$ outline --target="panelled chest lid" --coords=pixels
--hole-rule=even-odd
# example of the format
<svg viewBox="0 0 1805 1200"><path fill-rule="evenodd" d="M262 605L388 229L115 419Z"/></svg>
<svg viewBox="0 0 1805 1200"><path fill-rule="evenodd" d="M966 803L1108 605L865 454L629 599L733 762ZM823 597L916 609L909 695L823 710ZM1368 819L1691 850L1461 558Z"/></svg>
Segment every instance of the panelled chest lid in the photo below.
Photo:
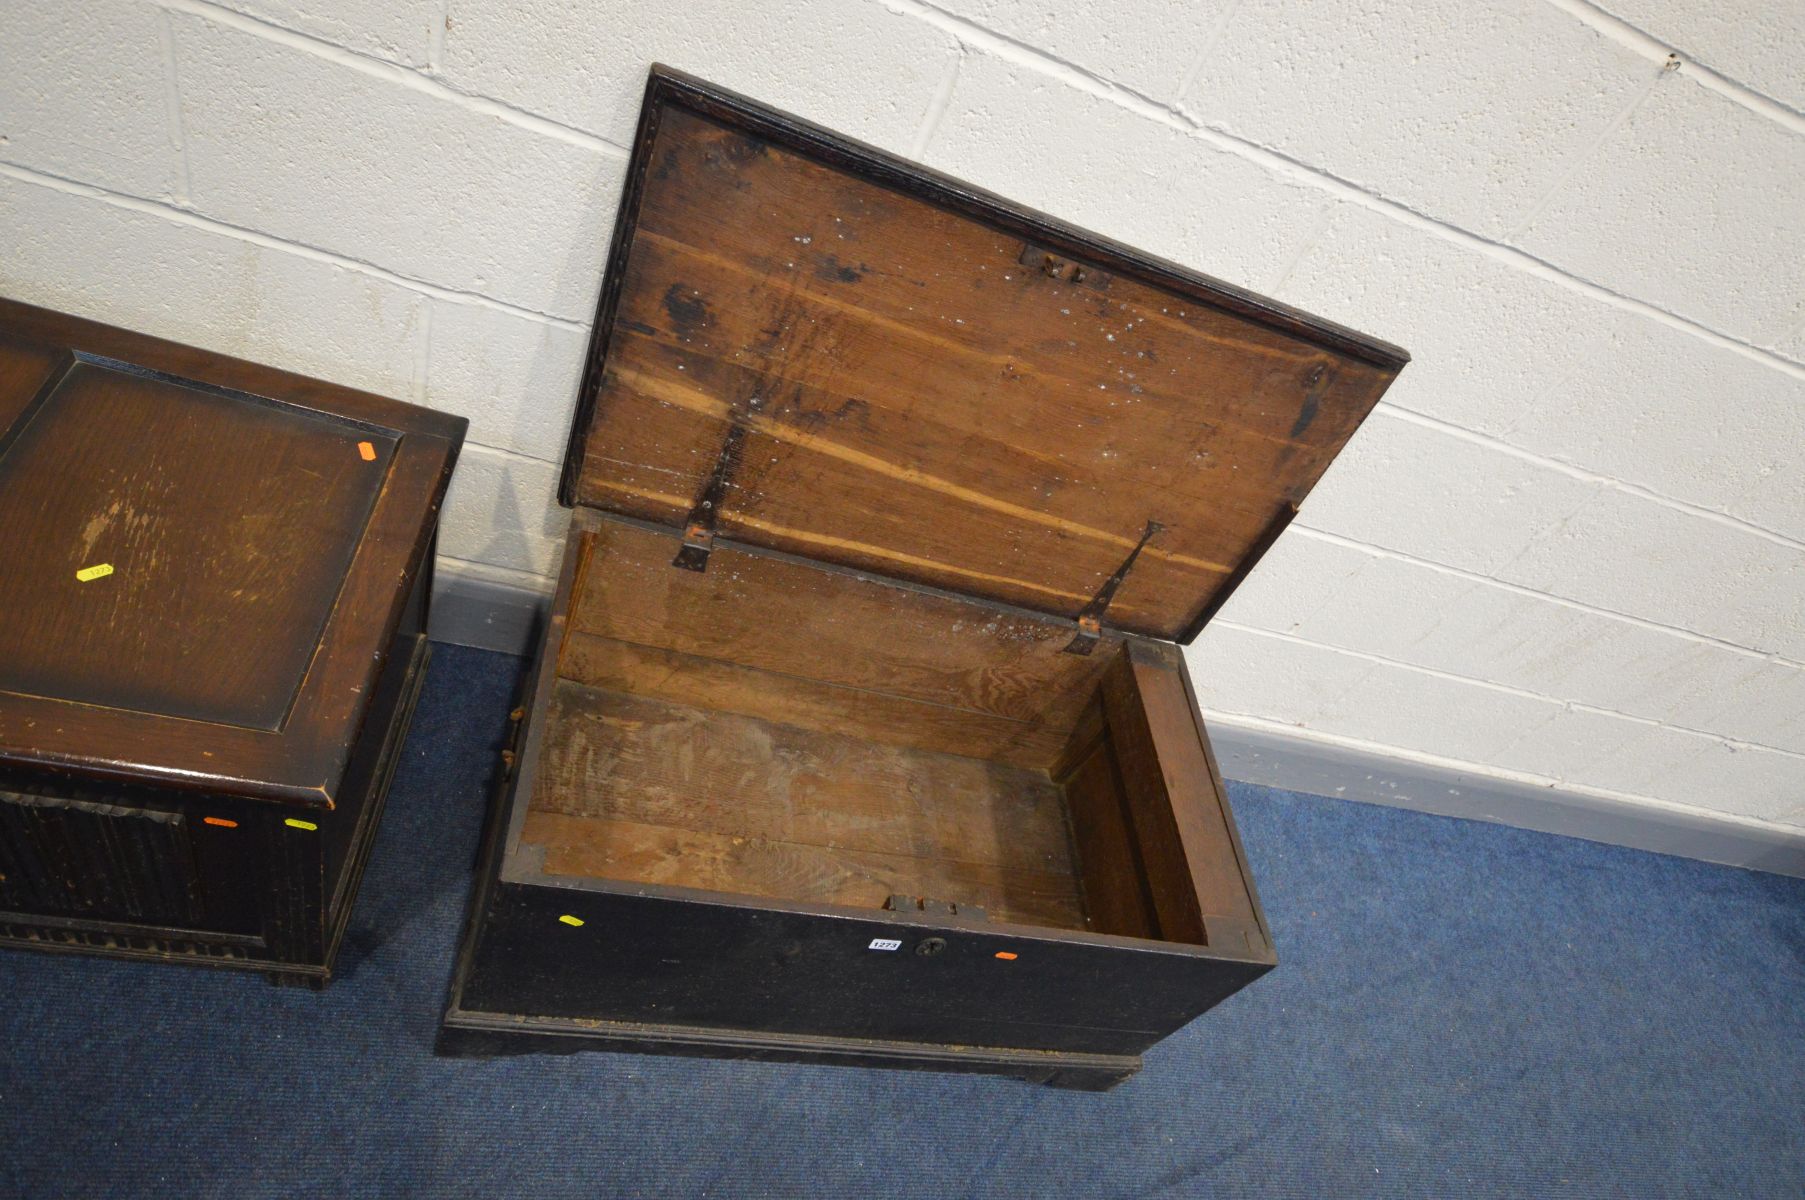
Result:
<svg viewBox="0 0 1805 1200"><path fill-rule="evenodd" d="M685 529L701 544L714 535L1155 637L1189 641L1255 562L1407 360L1404 351L1116 244L672 71L652 69L567 458L561 499Z"/></svg>
<svg viewBox="0 0 1805 1200"><path fill-rule="evenodd" d="M0 299L0 766L47 768L324 806L331 804L410 582L420 570L465 420Z"/></svg>

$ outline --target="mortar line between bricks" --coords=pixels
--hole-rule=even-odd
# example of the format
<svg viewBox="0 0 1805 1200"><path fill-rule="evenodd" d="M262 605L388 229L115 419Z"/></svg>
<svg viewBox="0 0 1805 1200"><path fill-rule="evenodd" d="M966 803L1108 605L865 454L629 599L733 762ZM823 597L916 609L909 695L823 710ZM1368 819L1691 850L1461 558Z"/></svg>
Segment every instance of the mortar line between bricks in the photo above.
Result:
<svg viewBox="0 0 1805 1200"><path fill-rule="evenodd" d="M1492 435L1468 429L1457 424L1392 403L1382 402L1379 411L1388 416L1431 429L1502 454L1552 470L1582 482L1617 491L1715 523L1724 525L1792 550L1805 552L1805 542L1747 520L1688 501L1673 498L1642 485L1623 480L1516 446Z"/></svg>
<svg viewBox="0 0 1805 1200"><path fill-rule="evenodd" d="M1619 621L1688 641L1732 652L1740 656L1790 669L1805 671L1805 664L1776 653L1759 651L1688 630L1544 592L1475 572L1419 558L1412 555L1306 525L1299 520L1290 527L1307 537L1382 557L1394 559L1466 580L1613 620ZM556 468L557 463L509 448L472 440L468 445L489 453L526 463Z"/></svg>
<svg viewBox="0 0 1805 1200"><path fill-rule="evenodd" d="M1739 339L1642 300L1617 292L1596 282L1571 273L1516 246L1493 240L1426 214L1270 148L1196 123L1187 116L1177 126L1213 145L1309 183L1348 202L1416 228L1529 275L1556 284L1617 309L1641 316L1752 360L1795 379L1805 380L1805 365L1767 349Z"/></svg>
<svg viewBox="0 0 1805 1200"><path fill-rule="evenodd" d="M1765 831L1780 831L1797 835L1799 827L1779 821L1675 802L1648 795L1635 794L1526 771L1445 756L1307 727L1226 709L1199 706L1210 725L1237 726L1285 737L1311 741L1421 765L1440 767L1484 779L1528 785L1688 815L1705 815L1717 821L1733 823Z"/></svg>
<svg viewBox="0 0 1805 1200"><path fill-rule="evenodd" d="M1217 617L1212 624L1247 633L1345 655L1371 663L1394 667L1513 696L1549 703L1565 709L1614 718L1682 734L1710 739L1738 750L1755 750L1805 761L1805 753L1632 713L1436 668L1349 647L1333 645L1287 632L1267 629Z"/></svg>
<svg viewBox="0 0 1805 1200"><path fill-rule="evenodd" d="M1613 138L1654 93L1666 76L1672 73L1669 61L1656 69L1642 88L1615 113L1585 149L1572 155L1566 166L1551 184L1504 236L1513 238L1523 236L1554 202L1563 189L1589 165L1592 157Z"/></svg>
<svg viewBox="0 0 1805 1200"><path fill-rule="evenodd" d="M888 9L938 26L970 46L1049 76L1096 97L1342 199L1481 254L1537 278L1548 280L1614 307L1648 318L1759 362L1796 379L1805 379L1805 365L1565 270L1519 248L1480 235L1427 214L1267 146L1205 125L1176 104L1170 106L1054 55L919 0L880 0Z"/></svg>
<svg viewBox="0 0 1805 1200"><path fill-rule="evenodd" d="M430 303L420 303L419 308L420 329L414 341L413 378L409 381L414 403L430 404L430 367L432 355L433 313L436 306Z"/></svg>
<svg viewBox="0 0 1805 1200"><path fill-rule="evenodd" d="M1782 667L1805 671L1805 662L1795 661L1777 653L1756 650L1692 631L1545 592L1464 569L1424 559L1402 552L1309 526L1300 519L1290 527L1307 537L1382 557L1394 559L1453 576L1608 619L1615 620ZM557 468L557 463L505 447L472 441L469 445L487 452L526 463Z"/></svg>
<svg viewBox="0 0 1805 1200"><path fill-rule="evenodd" d="M1300 240L1300 244L1277 273L1266 291L1275 294L1282 289L1305 259L1318 247L1333 221L1338 207L1334 200L1324 204L1308 232Z"/></svg>
<svg viewBox="0 0 1805 1200"><path fill-rule="evenodd" d="M1543 0L1548 4L1567 13L1601 35L1653 61L1676 60L1681 73L1749 110L1799 133L1805 133L1805 114L1789 105L1700 62L1685 51L1600 8L1587 0Z"/></svg>
<svg viewBox="0 0 1805 1200"><path fill-rule="evenodd" d="M133 196L0 159L0 173L30 184L85 197L235 239L362 273L432 298L483 307L577 332L588 332L588 324L470 292L423 281L368 262L222 221L189 207Z"/></svg>
<svg viewBox="0 0 1805 1200"><path fill-rule="evenodd" d="M966 53L963 43L955 39L954 50L943 79L932 98L916 135L911 144L910 157L918 161L922 158L949 109Z"/></svg>
<svg viewBox="0 0 1805 1200"><path fill-rule="evenodd" d="M1624 623L1788 669L1805 671L1805 662L1795 661L1777 653L1759 651L1678 627L1574 600L1456 567L1423 559L1409 554L1309 526L1299 520L1290 527L1305 537L1356 550L1378 557L1393 559L1475 583L1496 588L1592 615ZM486 452L525 463L556 468L558 463L509 448L472 440L468 445Z"/></svg>
<svg viewBox="0 0 1805 1200"><path fill-rule="evenodd" d="M345 47L330 41L224 7L207 0L152 0L166 12L178 12L328 61L546 136L613 157L626 157L628 150L608 139L526 110L509 103L454 87L439 76Z"/></svg>
<svg viewBox="0 0 1805 1200"><path fill-rule="evenodd" d="M1658 632L1790 669L1805 671L1805 662L1797 661L1775 652L1761 651L1680 627L1546 592L1466 569L1432 561L1407 553L1304 524L1301 518L1288 527L1304 537L1402 562L1476 583L1496 587L1504 591Z"/></svg>
<svg viewBox="0 0 1805 1200"><path fill-rule="evenodd" d="M561 468L561 461L541 458L508 447L498 446L478 440L467 439L465 445L467 449L472 449L541 467L548 467L555 471Z"/></svg>
<svg viewBox="0 0 1805 1200"><path fill-rule="evenodd" d="M80 195L177 223L366 274L433 298L478 306L577 332L587 332L588 325L470 293L429 284L351 259L234 226L168 204L121 195L89 184L68 180L0 160L0 173L31 184ZM1299 523L1292 526L1304 535L1497 587L1519 594L1751 657L1803 670L1805 664L1776 653L1757 650L1693 631L1531 588ZM529 462L547 462L500 447L484 447ZM1408 412L1388 404L1388 411ZM1424 418L1423 424L1439 424Z"/></svg>
<svg viewBox="0 0 1805 1200"><path fill-rule="evenodd" d="M1187 69L1174 94L1174 104L1180 102L1202 76L1213 56L1217 45L1234 19L1245 5L1245 0L1232 0L1217 19L1192 63Z"/></svg>
<svg viewBox="0 0 1805 1200"><path fill-rule="evenodd" d="M170 16L166 11L158 11L158 37L165 61L165 92L167 129L176 160L176 179L178 187L174 198L181 203L189 203L192 195L192 177L189 165L181 106L181 93L173 27Z"/></svg>
<svg viewBox="0 0 1805 1200"><path fill-rule="evenodd" d="M1485 253L1520 269L1735 351L1799 379L1805 379L1805 365L1568 272L1522 250L1447 223L1257 143L1204 126L1176 105L1169 106L1039 49L920 0L881 0L888 9L936 24L963 43L980 41L1005 58L1029 59L1024 65L1062 78L1091 93L1233 153L1302 178L1321 189ZM153 0L167 10L185 12L331 60L564 140L625 156L627 150L611 141L498 100L451 86L441 78L218 6L210 0Z"/></svg>
<svg viewBox="0 0 1805 1200"><path fill-rule="evenodd" d="M442 69L445 40L450 20L450 0L441 0L428 41L426 73L435 78L439 78Z"/></svg>

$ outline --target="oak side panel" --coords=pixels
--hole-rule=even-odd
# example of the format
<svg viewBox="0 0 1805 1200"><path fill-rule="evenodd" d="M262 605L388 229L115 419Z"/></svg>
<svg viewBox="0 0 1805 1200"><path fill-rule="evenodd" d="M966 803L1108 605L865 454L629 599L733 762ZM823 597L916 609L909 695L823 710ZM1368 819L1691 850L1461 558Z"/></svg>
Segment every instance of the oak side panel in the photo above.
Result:
<svg viewBox="0 0 1805 1200"><path fill-rule="evenodd" d="M1095 930L1116 935L1157 939L1163 936L1128 812L1128 803L1110 742L1106 740L1094 742L1090 752L1064 782L1070 816L1073 843L1088 912Z"/></svg>
<svg viewBox="0 0 1805 1200"><path fill-rule="evenodd" d="M1251 890L1231 832L1225 797L1212 771L1193 714L1175 649L1135 644L1118 661L1102 687L1110 728L1148 876L1166 936L1172 938L1176 922L1201 921L1211 946L1234 952L1266 953L1269 947L1257 917Z"/></svg>

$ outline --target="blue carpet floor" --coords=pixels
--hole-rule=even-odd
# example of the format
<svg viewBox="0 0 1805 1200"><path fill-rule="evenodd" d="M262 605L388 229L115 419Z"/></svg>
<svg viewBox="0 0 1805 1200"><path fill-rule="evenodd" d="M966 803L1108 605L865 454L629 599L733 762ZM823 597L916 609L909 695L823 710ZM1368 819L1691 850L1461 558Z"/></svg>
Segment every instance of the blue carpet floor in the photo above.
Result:
<svg viewBox="0 0 1805 1200"><path fill-rule="evenodd" d="M1490 826L1241 786L1232 797L1280 951L1281 967L1154 1051L1142 1075L1108 1095L1067 1093L996 1079L595 1054L482 1061L434 1059L431 1049L468 889L480 815L520 663L504 656L439 647L347 940L344 978L323 994L272 988L255 976L20 952L0 952L0 1191L18 1197L519 1196L1139 1197L1144 1196L1805 1196L1805 882Z"/></svg>

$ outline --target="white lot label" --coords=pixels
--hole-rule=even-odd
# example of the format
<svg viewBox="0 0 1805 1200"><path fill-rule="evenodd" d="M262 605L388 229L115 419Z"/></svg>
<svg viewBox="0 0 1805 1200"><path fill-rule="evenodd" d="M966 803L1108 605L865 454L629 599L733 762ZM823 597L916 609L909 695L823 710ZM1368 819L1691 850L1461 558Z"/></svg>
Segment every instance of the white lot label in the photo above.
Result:
<svg viewBox="0 0 1805 1200"><path fill-rule="evenodd" d="M900 939L874 938L868 945L868 950L894 951L899 949L901 945Z"/></svg>

